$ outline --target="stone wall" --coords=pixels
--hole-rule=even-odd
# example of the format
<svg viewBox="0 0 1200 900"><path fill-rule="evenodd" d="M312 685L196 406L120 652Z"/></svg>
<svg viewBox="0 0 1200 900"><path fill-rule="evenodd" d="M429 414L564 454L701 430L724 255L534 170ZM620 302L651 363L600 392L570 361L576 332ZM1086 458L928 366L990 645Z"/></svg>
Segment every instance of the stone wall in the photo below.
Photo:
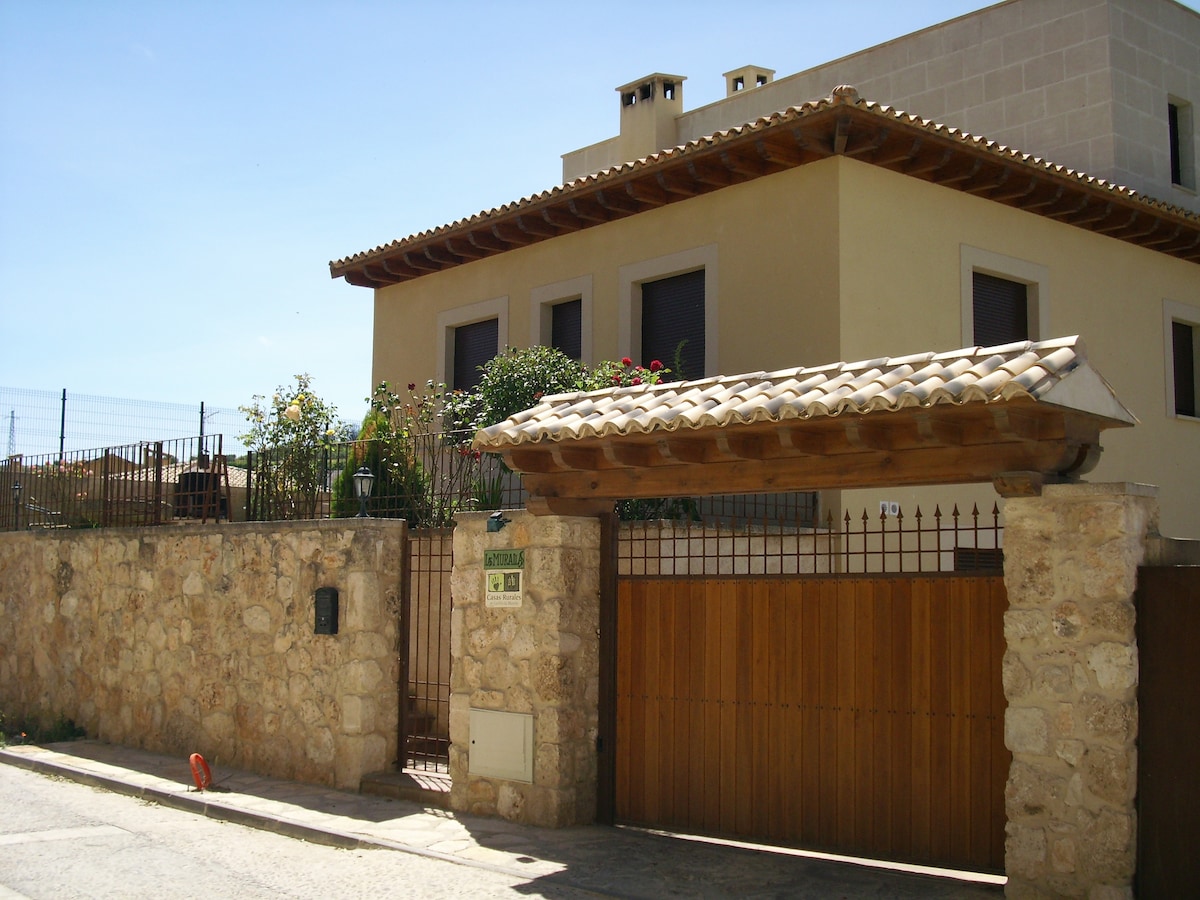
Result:
<svg viewBox="0 0 1200 900"><path fill-rule="evenodd" d="M599 521L590 518L538 517L513 510L504 514L512 520L500 533L487 533L485 513L458 515L454 546L450 736L451 804L454 810L503 817L513 821L555 827L595 821L599 676ZM532 782L494 777L471 771L472 709L532 715ZM524 599L518 608L488 608L484 596L484 549L524 549Z"/></svg>
<svg viewBox="0 0 1200 900"><path fill-rule="evenodd" d="M1003 682L1008 703L1004 738L1014 757L1006 790L1008 897L1130 897L1136 857L1135 808L1138 663L1133 596L1147 533L1157 533L1156 490L1141 485L1047 485L1041 497L1009 500L1005 512L1005 580L1010 603L1004 624L1008 649L1003 660Z"/></svg>
<svg viewBox="0 0 1200 900"><path fill-rule="evenodd" d="M202 753L210 763L356 790L363 773L388 768L397 753L397 622L405 527L403 522L348 520L248 523L86 531L61 530L0 534L0 709L9 717L71 718L95 738L170 754ZM321 586L339 590L338 634L314 635L314 591Z"/></svg>

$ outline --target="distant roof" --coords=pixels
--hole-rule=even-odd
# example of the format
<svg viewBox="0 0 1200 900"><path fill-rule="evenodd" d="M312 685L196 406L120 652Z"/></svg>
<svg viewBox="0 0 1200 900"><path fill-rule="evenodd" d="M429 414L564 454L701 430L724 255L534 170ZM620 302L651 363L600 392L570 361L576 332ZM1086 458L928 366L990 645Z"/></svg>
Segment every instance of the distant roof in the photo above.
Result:
<svg viewBox="0 0 1200 900"><path fill-rule="evenodd" d="M1200 215L980 137L860 98L853 87L838 86L830 97L806 103L647 157L576 179L568 184L329 263L332 277L373 288L394 284L829 157L839 154L1195 262L1200 262Z"/></svg>

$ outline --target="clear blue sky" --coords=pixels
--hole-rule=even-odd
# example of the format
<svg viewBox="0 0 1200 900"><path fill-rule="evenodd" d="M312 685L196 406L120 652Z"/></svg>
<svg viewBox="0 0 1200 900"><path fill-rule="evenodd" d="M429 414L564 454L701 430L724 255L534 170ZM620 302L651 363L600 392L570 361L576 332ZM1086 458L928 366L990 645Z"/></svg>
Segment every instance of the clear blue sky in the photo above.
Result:
<svg viewBox="0 0 1200 900"><path fill-rule="evenodd" d="M560 154L616 134L618 107L613 88L655 70L687 75L685 107L696 108L724 95L722 72L748 63L772 67L783 76L988 5L974 0L861 0L832 4L826 0L620 4L529 2L417 2L0 0L0 386L232 407L308 371L318 392L348 420L360 420L370 386L371 291L329 278L328 262L549 188L561 180Z"/></svg>

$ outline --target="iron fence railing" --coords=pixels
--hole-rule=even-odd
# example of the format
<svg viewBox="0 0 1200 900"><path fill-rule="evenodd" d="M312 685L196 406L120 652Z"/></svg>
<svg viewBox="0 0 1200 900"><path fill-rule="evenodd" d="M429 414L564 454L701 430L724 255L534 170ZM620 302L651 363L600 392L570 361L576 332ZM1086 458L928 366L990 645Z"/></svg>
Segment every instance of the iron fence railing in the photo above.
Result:
<svg viewBox="0 0 1200 900"><path fill-rule="evenodd" d="M924 514L919 507L909 516L899 509L874 515L865 510L860 515L827 513L820 522L799 514L794 517L761 515L694 518L686 521L632 522L622 528L618 548L618 572L624 576L865 574L882 573L993 572L1003 569L1003 528L999 506L994 503L990 512L982 514L976 505L965 515L955 505L948 515L936 506L932 514Z"/></svg>
<svg viewBox="0 0 1200 900"><path fill-rule="evenodd" d="M523 505L525 498L519 476L506 468L498 457L469 450L470 432L421 434L394 441L362 440L330 444L303 452L284 447L248 453L249 486L246 518L257 521L358 516L361 510L373 517L406 519L412 528L452 526L456 511L512 508ZM353 474L364 467L373 475L370 496L363 501L356 495Z"/></svg>
<svg viewBox="0 0 1200 900"><path fill-rule="evenodd" d="M229 518L229 478L221 434L212 436L137 443L91 450L33 456L16 455L0 461L0 529L81 528L160 525L182 519L206 521Z"/></svg>

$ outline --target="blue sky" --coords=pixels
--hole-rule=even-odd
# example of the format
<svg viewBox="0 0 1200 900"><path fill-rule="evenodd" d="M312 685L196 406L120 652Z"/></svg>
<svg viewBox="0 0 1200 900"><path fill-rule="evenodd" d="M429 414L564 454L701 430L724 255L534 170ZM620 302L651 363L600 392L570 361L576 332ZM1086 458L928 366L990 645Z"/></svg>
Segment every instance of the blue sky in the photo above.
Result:
<svg viewBox="0 0 1200 900"><path fill-rule="evenodd" d="M225 407L241 405L301 372L312 373L315 390L350 420L360 420L370 386L371 291L329 279L327 262L551 187L561 180L560 154L616 134L618 109L614 87L656 70L686 75L686 109L721 98L724 71L749 63L789 74L985 6L971 0L728 3L702 0L657 4L409 2L0 0L0 386Z"/></svg>

